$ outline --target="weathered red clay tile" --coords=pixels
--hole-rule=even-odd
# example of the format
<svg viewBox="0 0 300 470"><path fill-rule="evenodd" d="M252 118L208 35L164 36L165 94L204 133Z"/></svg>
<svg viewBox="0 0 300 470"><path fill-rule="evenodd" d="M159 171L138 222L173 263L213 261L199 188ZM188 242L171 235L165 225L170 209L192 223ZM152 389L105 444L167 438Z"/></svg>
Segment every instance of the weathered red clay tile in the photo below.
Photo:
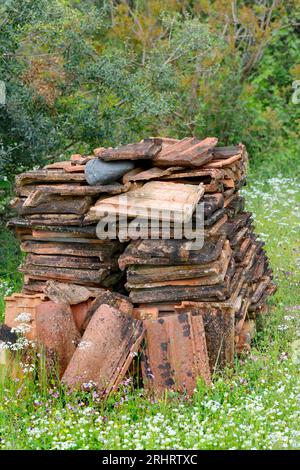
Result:
<svg viewBox="0 0 300 470"><path fill-rule="evenodd" d="M11 296L5 298L5 323L8 327L13 328L18 328L25 324L27 330L24 334L28 340L35 341L36 339L36 310L37 306L41 304L46 297L42 294L29 295L20 293L15 293Z"/></svg>
<svg viewBox="0 0 300 470"><path fill-rule="evenodd" d="M182 307L175 308L178 311L191 311L191 307L195 316L199 315L202 317L204 326L208 353L210 368L212 373L219 368L222 368L228 365L232 366L234 359L234 336L235 332L234 328L235 316L235 308L230 306L223 306L219 304L218 308L218 302L214 302L214 306L211 306L212 302L185 302L184 301Z"/></svg>
<svg viewBox="0 0 300 470"><path fill-rule="evenodd" d="M96 155L101 159L110 161L115 160L129 160L150 159L156 156L160 151L162 147L162 143L160 138L155 138L151 139L145 139L141 142L136 143L132 144L128 144L117 148L111 149L107 149L101 153L97 152Z"/></svg>
<svg viewBox="0 0 300 470"><path fill-rule="evenodd" d="M133 310L133 306L128 297L115 292L110 291L105 289L100 289L96 298L91 304L86 313L86 317L83 321L82 326L83 330L85 330L90 320L99 307L104 304L108 305L115 308L124 314L131 315Z"/></svg>
<svg viewBox="0 0 300 470"><path fill-rule="evenodd" d="M86 320L86 316L89 309L93 303L93 299L89 299L85 301L74 305L70 305L70 306L76 326L80 333L83 334L84 330L84 324Z"/></svg>
<svg viewBox="0 0 300 470"><path fill-rule="evenodd" d="M144 331L142 322L136 320L114 308L104 304L99 307L92 317L62 379L65 384L72 388L76 388L87 382L91 381L96 384L97 388L105 395L116 389L124 377L131 363L134 356L137 352L144 335Z"/></svg>
<svg viewBox="0 0 300 470"><path fill-rule="evenodd" d="M49 368L55 365L56 361L59 368L60 377L64 372L76 349L76 347L80 340L80 334L76 327L70 307L66 304L49 301L48 302L44 302L37 307L36 316L36 320L37 338L39 343L44 346L46 353L46 358Z"/></svg>
<svg viewBox="0 0 300 470"><path fill-rule="evenodd" d="M84 302L90 298L96 296L89 289L83 286L69 283L64 283L58 282L54 280L49 280L46 284L44 291L48 298L54 302L58 302L66 303L72 305L78 304Z"/></svg>
<svg viewBox="0 0 300 470"><path fill-rule="evenodd" d="M213 159L212 150L217 144L218 139L209 137L201 141L195 138L186 138L178 142L163 149L153 160L155 165L165 167L175 166L194 167L199 167L208 163Z"/></svg>
<svg viewBox="0 0 300 470"><path fill-rule="evenodd" d="M143 374L144 384L147 389L160 393L167 389L183 392L186 391L190 396L196 388L198 378L201 377L207 385L211 381L202 316L194 316L190 313L180 313L159 318L158 320L149 320L145 321L146 331L146 347L144 352L143 369Z"/></svg>

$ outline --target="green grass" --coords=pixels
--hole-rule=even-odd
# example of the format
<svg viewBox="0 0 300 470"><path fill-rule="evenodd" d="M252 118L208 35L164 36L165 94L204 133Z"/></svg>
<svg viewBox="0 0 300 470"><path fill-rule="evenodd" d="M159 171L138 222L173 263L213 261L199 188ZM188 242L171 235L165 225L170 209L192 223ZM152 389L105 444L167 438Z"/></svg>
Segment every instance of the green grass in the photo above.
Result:
<svg viewBox="0 0 300 470"><path fill-rule="evenodd" d="M299 181L281 178L256 183L253 178L248 187L243 191L247 198L247 209L254 211L257 231L266 242L266 246L278 285L278 291L270 302L271 314L263 319L250 354L236 361L235 369L226 371L215 378L213 387L209 390L200 384L192 399L181 398L175 395L165 397L159 401L150 400L144 396L142 390L134 391L127 385L114 397L104 404L94 390L75 395L65 393L56 383L37 382L32 379L33 372L24 364L26 374L14 380L6 380L0 391L0 448L9 449L224 449L300 449L300 391L299 372L300 354L299 350L300 336L300 196ZM3 273L1 284L2 293L20 288L20 277L14 275L17 258L17 246L6 234L2 234L7 237L7 257L4 271L9 271L8 276Z"/></svg>
<svg viewBox="0 0 300 470"><path fill-rule="evenodd" d="M4 320L4 297L20 290L22 285L22 275L17 272L17 267L21 262L22 256L20 251L19 244L11 232L5 229L0 227L0 323Z"/></svg>

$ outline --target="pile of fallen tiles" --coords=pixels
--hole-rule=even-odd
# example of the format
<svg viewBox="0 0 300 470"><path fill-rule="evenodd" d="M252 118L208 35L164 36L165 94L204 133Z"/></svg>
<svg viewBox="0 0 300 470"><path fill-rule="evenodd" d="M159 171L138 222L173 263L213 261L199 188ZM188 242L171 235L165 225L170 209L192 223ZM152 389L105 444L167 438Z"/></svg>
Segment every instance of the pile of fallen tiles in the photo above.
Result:
<svg viewBox="0 0 300 470"><path fill-rule="evenodd" d="M16 180L16 198L11 202L18 214L10 223L21 242L21 248L27 255L20 269L24 274L23 291L6 299L6 326L13 328L23 321L22 313L28 312L30 328L27 338L37 340L45 348L49 370L58 362L60 375L64 383L74 388L92 380L105 395L115 389L126 375L139 376L145 388L159 392L169 389L192 393L200 376L209 385L212 373L219 367L233 364L234 354L249 350L258 314L267 313L266 299L276 290L263 246L254 233L251 213L244 211L244 199L238 191L246 182L248 158L245 146L217 147L217 138L179 140L166 138L150 138L136 144L131 144L114 149L96 148L93 156L72 155L71 160L48 165L43 169L20 174ZM176 223L190 222L194 228L201 213L203 244L195 248L189 239L175 237ZM96 224L104 220L115 226L115 238L100 237ZM147 220L150 214L155 224L140 224L134 238L128 230L128 221ZM167 226L169 235L163 238ZM203 212L197 212L200 204Z"/></svg>

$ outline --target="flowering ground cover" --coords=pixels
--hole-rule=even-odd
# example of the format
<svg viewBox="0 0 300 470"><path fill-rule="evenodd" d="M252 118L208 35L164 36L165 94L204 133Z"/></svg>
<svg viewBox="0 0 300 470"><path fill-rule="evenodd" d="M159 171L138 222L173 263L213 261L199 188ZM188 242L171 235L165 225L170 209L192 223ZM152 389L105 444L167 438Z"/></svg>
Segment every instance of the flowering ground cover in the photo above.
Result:
<svg viewBox="0 0 300 470"><path fill-rule="evenodd" d="M253 211L257 230L265 242L279 289L270 302L270 315L262 319L251 353L236 360L235 369L226 371L215 377L213 386L208 390L200 382L191 400L171 394L157 401L145 396L142 390L133 390L130 381L125 382L118 394L104 403L91 384L86 384L86 390L76 394L72 394L58 386L55 380L46 379L41 373L39 383L35 380L36 368L41 368L42 358L36 367L28 360L22 364L23 374L12 379L5 378L0 385L0 448L5 449L300 449L300 382L299 378L300 348L300 189L298 180L290 178L278 177L249 184L243 191L247 200L247 209ZM16 244L7 233L2 232L2 248L5 242L9 254L1 264L0 293L2 297L19 288L20 278L14 274L18 257ZM2 313L4 305L1 299Z"/></svg>

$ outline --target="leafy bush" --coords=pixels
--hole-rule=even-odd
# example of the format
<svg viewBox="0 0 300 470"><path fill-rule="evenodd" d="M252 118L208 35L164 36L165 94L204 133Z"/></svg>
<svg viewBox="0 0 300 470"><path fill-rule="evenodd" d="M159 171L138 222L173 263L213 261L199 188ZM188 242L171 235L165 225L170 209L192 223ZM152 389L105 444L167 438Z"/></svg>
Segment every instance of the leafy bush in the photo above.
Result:
<svg viewBox="0 0 300 470"><path fill-rule="evenodd" d="M116 145L136 140L148 135L162 134L177 137L188 135L218 135L220 143L229 144L244 141L258 166L263 161L275 168L272 155L281 153L282 148L296 166L296 138L299 132L300 107L291 103L292 82L299 77L298 53L299 49L299 0L271 2L254 1L228 2L217 0L210 2L176 2L172 0L122 1L26 0L12 0L1 3L0 11L2 20L0 32L0 79L6 82L7 104L0 106L0 174L12 180L15 174L52 159L65 158L65 154L71 152L89 152L96 146Z"/></svg>

